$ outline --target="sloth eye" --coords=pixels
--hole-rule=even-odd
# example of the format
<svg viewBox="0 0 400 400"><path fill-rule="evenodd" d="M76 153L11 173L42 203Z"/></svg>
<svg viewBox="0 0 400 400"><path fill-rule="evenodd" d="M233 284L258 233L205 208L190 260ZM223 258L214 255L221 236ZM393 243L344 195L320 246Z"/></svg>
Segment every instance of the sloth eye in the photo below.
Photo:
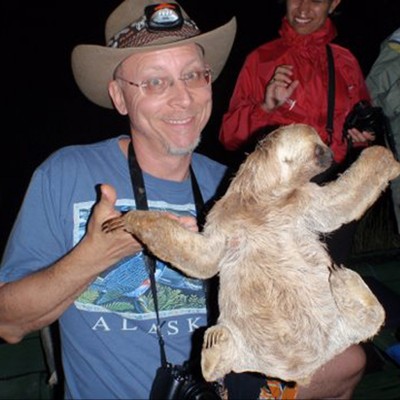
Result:
<svg viewBox="0 0 400 400"><path fill-rule="evenodd" d="M315 155L318 157L320 157L324 155L325 151L325 150L322 146L318 144L318 145L315 146Z"/></svg>
<svg viewBox="0 0 400 400"><path fill-rule="evenodd" d="M331 150L327 146L319 145L320 144L316 145L314 150L315 158L316 163L321 166L330 166L333 160L333 154Z"/></svg>

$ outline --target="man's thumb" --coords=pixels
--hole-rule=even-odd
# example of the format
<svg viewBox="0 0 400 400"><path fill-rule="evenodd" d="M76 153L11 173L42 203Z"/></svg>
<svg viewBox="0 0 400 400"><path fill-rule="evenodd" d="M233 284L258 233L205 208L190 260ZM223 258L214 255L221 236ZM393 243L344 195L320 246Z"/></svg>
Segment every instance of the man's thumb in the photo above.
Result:
<svg viewBox="0 0 400 400"><path fill-rule="evenodd" d="M116 200L116 191L113 186L112 186L108 184L101 184L100 187L100 191L99 206L102 207L108 208L114 211L114 208Z"/></svg>

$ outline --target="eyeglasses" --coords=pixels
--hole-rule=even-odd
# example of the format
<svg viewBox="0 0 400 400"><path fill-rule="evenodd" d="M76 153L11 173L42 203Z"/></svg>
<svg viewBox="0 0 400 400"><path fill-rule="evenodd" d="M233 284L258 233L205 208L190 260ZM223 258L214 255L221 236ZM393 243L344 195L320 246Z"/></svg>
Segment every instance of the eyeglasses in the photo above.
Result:
<svg viewBox="0 0 400 400"><path fill-rule="evenodd" d="M140 83L136 83L128 80L124 78L117 76L116 79L119 79L129 84L129 85L138 87L144 95L159 95L163 94L166 90L174 84L174 79L171 77L156 77L145 80ZM187 88L192 89L196 89L204 87L210 84L212 76L211 69L206 69L202 70L196 70L188 72L178 79L184 82Z"/></svg>

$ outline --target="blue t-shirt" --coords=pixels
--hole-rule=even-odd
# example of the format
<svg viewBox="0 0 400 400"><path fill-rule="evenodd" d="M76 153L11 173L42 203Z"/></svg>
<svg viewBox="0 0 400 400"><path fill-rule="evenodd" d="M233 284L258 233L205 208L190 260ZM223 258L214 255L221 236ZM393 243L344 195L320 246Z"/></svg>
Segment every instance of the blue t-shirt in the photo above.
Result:
<svg viewBox="0 0 400 400"><path fill-rule="evenodd" d="M59 318L63 363L66 382L66 398L97 399L147 399L156 370L160 365L160 350L155 327L156 322L149 278L140 253L132 258L122 260L102 273ZM96 186L106 182L116 188L118 199L115 207L121 210L133 209L135 205L127 160L119 148L118 137L94 144L70 146L53 153L34 173L5 250L0 271L0 282L12 281L52 264L74 247L83 236L89 215L97 197ZM189 278L157 261L156 276L159 308L168 361L179 365L189 358L193 333L207 323L204 288L201 281ZM144 177L149 209L169 211L181 215L196 215L190 177L183 182L165 181L144 173ZM196 152L191 162L205 203L212 198L226 170L224 166Z"/></svg>

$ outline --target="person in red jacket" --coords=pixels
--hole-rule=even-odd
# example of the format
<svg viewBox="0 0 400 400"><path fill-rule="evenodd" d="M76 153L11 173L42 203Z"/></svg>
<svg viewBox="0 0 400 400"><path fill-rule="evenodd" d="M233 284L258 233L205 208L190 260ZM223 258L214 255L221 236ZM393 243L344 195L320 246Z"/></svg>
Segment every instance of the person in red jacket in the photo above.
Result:
<svg viewBox="0 0 400 400"><path fill-rule="evenodd" d="M228 109L223 118L219 139L227 150L237 150L246 145L251 136L269 126L285 125L292 123L305 123L315 127L324 142L330 144L336 163L340 164L346 159L349 139L354 146L363 146L376 138L373 133L352 128L343 134L343 127L345 119L355 104L362 100L371 100L362 71L357 60L349 50L331 42L337 33L330 16L342 0L286 0L286 13L279 31L280 37L264 44L252 51L247 57L238 77ZM335 81L335 101L333 119L333 133L327 133L328 76L327 43L331 47L334 59Z"/></svg>

